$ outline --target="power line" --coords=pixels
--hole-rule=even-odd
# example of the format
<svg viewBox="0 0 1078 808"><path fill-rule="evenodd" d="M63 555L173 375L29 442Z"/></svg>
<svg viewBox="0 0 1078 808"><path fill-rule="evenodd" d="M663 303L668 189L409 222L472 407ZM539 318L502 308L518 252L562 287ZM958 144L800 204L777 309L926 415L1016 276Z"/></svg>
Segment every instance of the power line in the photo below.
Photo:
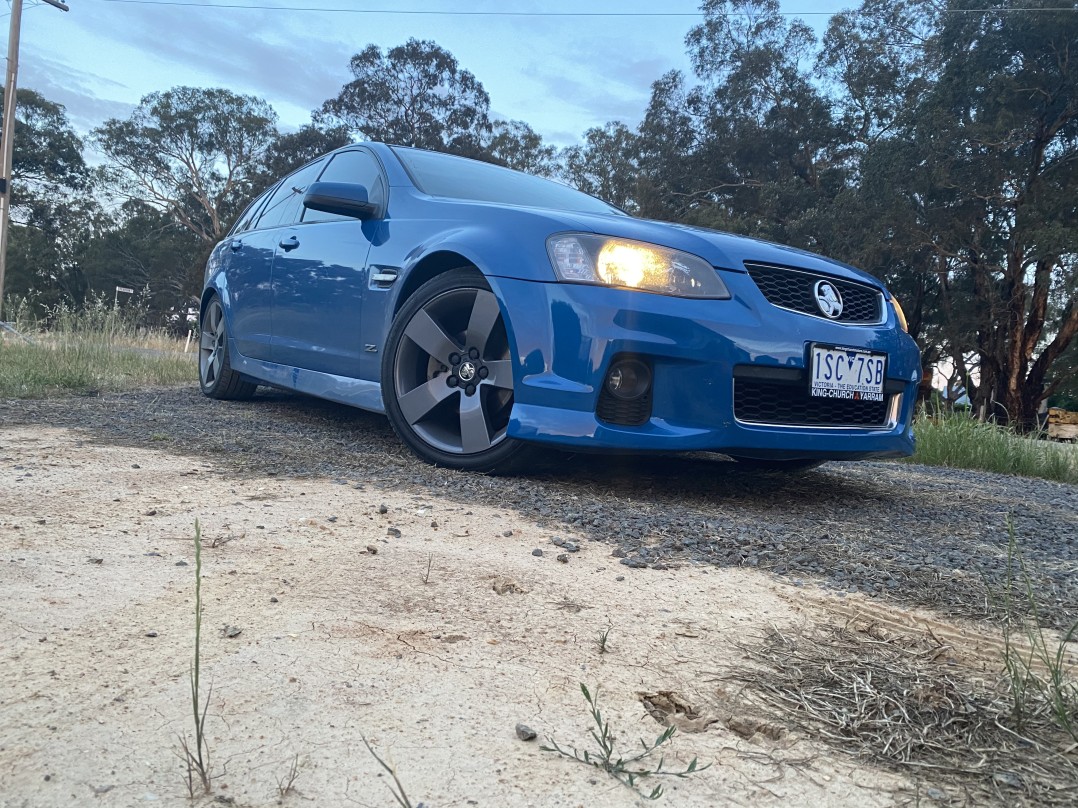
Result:
<svg viewBox="0 0 1078 808"><path fill-rule="evenodd" d="M194 7L192 8L358 14L363 15L451 16L477 17L560 18L700 18L706 16L700 12L598 12L576 11L568 12L532 11L475 11L408 9L364 9L332 7L264 5L221 2L196 2L192 0L99 0L103 2L153 6ZM1078 6L1045 8L1041 7L1021 7L986 9L942 9L945 14L978 14L983 15L1025 13L1078 13ZM821 16L832 16L843 12L831 11L801 11L797 12L778 12L779 16L798 17ZM736 12L720 16L750 16L751 12Z"/></svg>

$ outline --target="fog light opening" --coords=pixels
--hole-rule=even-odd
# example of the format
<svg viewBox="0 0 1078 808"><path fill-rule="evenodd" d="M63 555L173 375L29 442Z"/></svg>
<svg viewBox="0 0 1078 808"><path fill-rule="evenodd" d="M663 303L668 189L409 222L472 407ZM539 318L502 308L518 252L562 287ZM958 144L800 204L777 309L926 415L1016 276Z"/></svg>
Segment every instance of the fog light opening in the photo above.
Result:
<svg viewBox="0 0 1078 808"><path fill-rule="evenodd" d="M633 400L645 395L649 392L651 384L651 371L645 363L635 359L622 359L614 362L610 367L604 383L607 391L616 398L625 401Z"/></svg>

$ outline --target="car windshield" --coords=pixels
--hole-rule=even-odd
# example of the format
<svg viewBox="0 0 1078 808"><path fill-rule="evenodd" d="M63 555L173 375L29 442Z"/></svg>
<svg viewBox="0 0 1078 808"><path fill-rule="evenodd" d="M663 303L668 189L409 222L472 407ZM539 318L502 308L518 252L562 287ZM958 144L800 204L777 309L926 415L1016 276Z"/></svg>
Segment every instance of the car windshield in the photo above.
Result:
<svg viewBox="0 0 1078 808"><path fill-rule="evenodd" d="M627 215L622 211L607 203L562 184L491 164L455 156L406 147L393 147L394 152L402 162L418 188L431 196L582 212Z"/></svg>

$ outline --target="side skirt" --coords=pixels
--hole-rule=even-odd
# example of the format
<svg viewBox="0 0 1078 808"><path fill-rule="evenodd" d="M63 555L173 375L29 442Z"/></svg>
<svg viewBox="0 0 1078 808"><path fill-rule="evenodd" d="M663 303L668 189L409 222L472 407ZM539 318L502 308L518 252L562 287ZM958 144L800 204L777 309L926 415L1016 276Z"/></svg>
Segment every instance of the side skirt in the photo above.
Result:
<svg viewBox="0 0 1078 808"><path fill-rule="evenodd" d="M288 366L262 360L255 360L235 354L231 359L233 369L256 382L299 392L377 413L385 413L380 382L345 377Z"/></svg>

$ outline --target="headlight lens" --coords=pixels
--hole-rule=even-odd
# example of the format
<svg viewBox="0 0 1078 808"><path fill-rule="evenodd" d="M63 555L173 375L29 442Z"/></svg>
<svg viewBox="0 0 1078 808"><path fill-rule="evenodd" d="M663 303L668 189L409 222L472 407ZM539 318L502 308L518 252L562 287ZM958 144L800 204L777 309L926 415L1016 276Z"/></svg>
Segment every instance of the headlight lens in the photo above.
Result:
<svg viewBox="0 0 1078 808"><path fill-rule="evenodd" d="M899 325L903 331L908 333L908 323L902 307L896 298L892 296L891 301Z"/></svg>
<svg viewBox="0 0 1078 808"><path fill-rule="evenodd" d="M698 257L687 253L638 241L585 234L560 234L547 239L548 254L557 275L562 281L613 286L684 297L728 299L731 295L714 268Z"/></svg>

